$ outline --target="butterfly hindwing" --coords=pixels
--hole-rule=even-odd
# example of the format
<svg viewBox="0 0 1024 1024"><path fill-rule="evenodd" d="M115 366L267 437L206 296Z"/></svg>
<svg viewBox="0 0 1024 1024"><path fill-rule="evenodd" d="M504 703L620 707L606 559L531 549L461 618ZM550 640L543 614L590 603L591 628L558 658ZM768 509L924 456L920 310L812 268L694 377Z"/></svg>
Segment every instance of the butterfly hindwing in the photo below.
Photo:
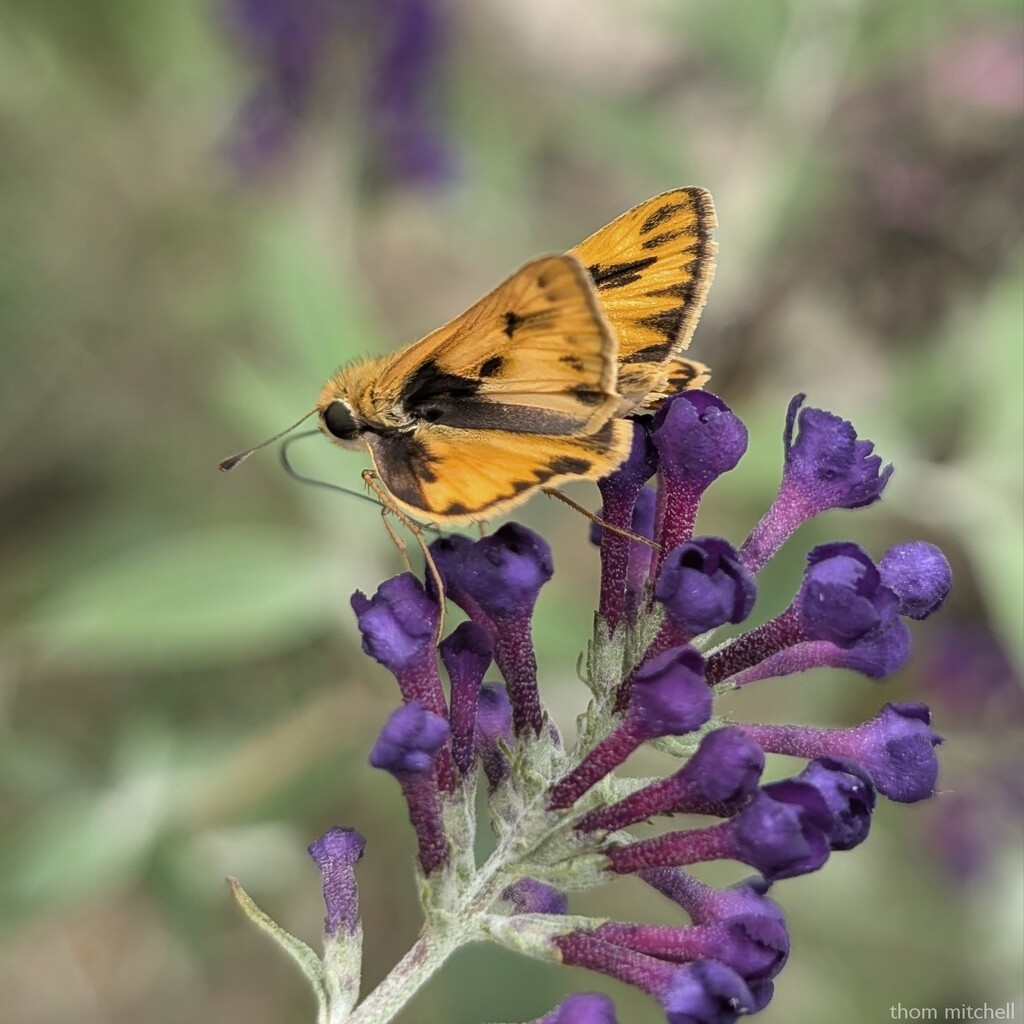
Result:
<svg viewBox="0 0 1024 1024"><path fill-rule="evenodd" d="M392 395L411 418L464 429L517 430L525 433L563 435L592 432L602 426L618 407L616 340L603 315L587 273L576 258L564 254L532 260L458 318L397 355L382 369L379 390Z"/></svg>
<svg viewBox="0 0 1024 1024"><path fill-rule="evenodd" d="M714 272L715 245L710 233L717 223L711 195L701 188L691 187L668 191L632 208L570 251L585 265L597 289L600 305L619 342L618 388L621 394L642 404L650 393L664 390L668 359L688 346L703 307Z"/></svg>
<svg viewBox="0 0 1024 1024"><path fill-rule="evenodd" d="M612 471L629 454L634 428L626 420L610 419L594 433L572 437L518 434L484 429L460 429L438 424L425 424L411 432L367 438L376 471L392 496L415 515L436 521L463 523L488 519L525 499L529 493L541 487L556 487L569 480L596 479Z"/></svg>

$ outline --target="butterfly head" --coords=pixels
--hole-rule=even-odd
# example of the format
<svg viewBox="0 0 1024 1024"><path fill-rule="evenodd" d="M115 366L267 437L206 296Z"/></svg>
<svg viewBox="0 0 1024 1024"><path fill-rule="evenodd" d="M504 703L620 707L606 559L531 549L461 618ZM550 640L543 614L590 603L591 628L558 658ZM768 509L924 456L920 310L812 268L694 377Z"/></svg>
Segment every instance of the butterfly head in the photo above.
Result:
<svg viewBox="0 0 1024 1024"><path fill-rule="evenodd" d="M317 404L317 419L320 430L334 443L347 449L358 449L364 446L360 439L361 423L344 395L322 395Z"/></svg>
<svg viewBox="0 0 1024 1024"><path fill-rule="evenodd" d="M315 406L318 426L322 433L331 441L341 447L352 450L364 449L365 445L360 436L362 431L375 420L371 399L374 376L368 363L357 363L342 368L323 385Z"/></svg>

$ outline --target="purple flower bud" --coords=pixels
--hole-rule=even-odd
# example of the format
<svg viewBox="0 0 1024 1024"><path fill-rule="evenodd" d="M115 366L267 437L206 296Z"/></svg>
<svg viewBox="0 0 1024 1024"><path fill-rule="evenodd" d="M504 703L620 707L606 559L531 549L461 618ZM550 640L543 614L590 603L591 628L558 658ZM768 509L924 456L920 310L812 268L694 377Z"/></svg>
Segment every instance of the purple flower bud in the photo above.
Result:
<svg viewBox="0 0 1024 1024"><path fill-rule="evenodd" d="M802 522L829 509L862 507L878 500L892 472L891 464L882 471L880 457L872 454L873 442L858 440L852 424L826 411L812 408L800 409L806 395L799 394L790 402L784 435L785 465L779 491L773 504L743 545L740 558L752 573L758 572ZM799 409L799 430L795 443L792 436Z"/></svg>
<svg viewBox="0 0 1024 1024"><path fill-rule="evenodd" d="M748 982L766 980L776 975L784 965L789 953L789 937L784 923L774 916L756 915L738 915L706 924L683 927L666 925L628 924L612 922L601 925L594 930L594 934L607 941L674 963L683 963L713 958L729 966Z"/></svg>
<svg viewBox="0 0 1024 1024"><path fill-rule="evenodd" d="M607 995L596 993L580 993L571 995L561 1002L552 1012L536 1020L535 1024L618 1024L614 1003Z"/></svg>
<svg viewBox="0 0 1024 1024"><path fill-rule="evenodd" d="M860 765L866 770L878 791L895 802L910 803L932 796L938 773L938 762L933 748L943 740L929 728L930 714L926 706L918 703L891 703L885 705L876 717L852 729L828 729L809 727L744 724L740 727L767 752L810 758L828 756L848 759Z"/></svg>
<svg viewBox="0 0 1024 1024"><path fill-rule="evenodd" d="M309 846L309 853L321 871L326 912L325 923L325 934L330 938L335 937L343 927L348 934L353 934L359 926L358 897L354 868L362 856L366 840L358 831L348 828L334 827Z"/></svg>
<svg viewBox="0 0 1024 1024"><path fill-rule="evenodd" d="M473 542L464 537L442 538L429 547L448 594L471 618L488 631L494 645L494 659L506 680L516 734L530 729L539 734L543 720L537 684L537 669L531 636L531 617L540 588L553 574L550 546L539 535L516 523L507 523L493 534Z"/></svg>
<svg viewBox="0 0 1024 1024"><path fill-rule="evenodd" d="M409 817L417 836L420 861L424 874L428 875L448 861L448 845L444 827L438 785L433 771L436 759L448 740L449 728L446 720L425 710L417 700L395 710L386 722L370 755L370 765L390 772L400 784L409 809Z"/></svg>
<svg viewBox="0 0 1024 1024"><path fill-rule="evenodd" d="M428 774L432 769L436 755L449 737L449 726L445 719L426 710L420 702L412 701L393 712L382 729L370 755L370 764L395 776Z"/></svg>
<svg viewBox="0 0 1024 1024"><path fill-rule="evenodd" d="M942 607L952 585L951 569L942 551L934 545L920 541L890 547L880 561L879 567L882 583L897 595L900 614L916 620L924 619Z"/></svg>
<svg viewBox="0 0 1024 1024"><path fill-rule="evenodd" d="M817 546L807 556L808 564L800 591L788 610L731 641L708 657L706 680L713 685L730 678L738 686L764 678L834 663L878 678L899 666L909 653L909 634L899 625L897 596L881 583L881 576L867 553L853 543L834 543ZM808 645L807 641L824 641L830 646ZM830 650L831 644L843 649L844 655Z"/></svg>
<svg viewBox="0 0 1024 1024"><path fill-rule="evenodd" d="M656 538L664 554L691 538L700 499L707 487L719 476L735 467L747 447L747 428L721 399L705 391L691 390L669 397L655 416L652 423L651 438L660 455L660 483L658 499Z"/></svg>
<svg viewBox="0 0 1024 1024"><path fill-rule="evenodd" d="M756 587L753 577L740 563L734 548L725 540L715 537L701 537L674 548L665 558L655 588L655 597L662 602L674 623L690 636L698 635L726 623L739 623L748 616L753 607L756 595Z"/></svg>
<svg viewBox="0 0 1024 1024"><path fill-rule="evenodd" d="M785 780L762 788L748 805L732 819L706 828L670 833L607 850L609 866L615 873L630 873L657 867L679 866L724 858L734 859L755 867L770 881L818 870L830 854L826 832L833 818L820 794L807 783Z"/></svg>
<svg viewBox="0 0 1024 1024"><path fill-rule="evenodd" d="M616 729L595 746L577 767L549 790L549 809L557 809L571 807L580 796L621 763L643 742L663 736L684 734L700 727L711 715L711 693L703 678L703 657L692 647L681 647L664 653L643 665L633 676L632 696L626 716Z"/></svg>
<svg viewBox="0 0 1024 1024"><path fill-rule="evenodd" d="M901 619L895 619L880 633L862 639L845 649L827 641L804 641L770 656L757 664L728 678L736 688L765 679L780 677L822 667L846 668L874 679L885 678L903 666L909 657L911 649L910 632Z"/></svg>
<svg viewBox="0 0 1024 1024"><path fill-rule="evenodd" d="M352 595L351 601L362 637L362 649L394 674L406 701L418 700L434 714L444 715L446 710L435 655L435 643L439 619L439 606L424 590L418 579L410 573L403 573L382 583L371 599L359 591Z"/></svg>
<svg viewBox="0 0 1024 1024"><path fill-rule="evenodd" d="M746 984L729 968L712 960L703 960L682 965L674 964L601 939L591 932L580 931L556 937L552 941L563 963L588 968L637 987L658 999L666 1013L668 1024L729 1024L753 1005L753 999Z"/></svg>
<svg viewBox="0 0 1024 1024"><path fill-rule="evenodd" d="M681 907L690 917L694 924L703 924L739 916L767 916L785 923L785 916L780 906L764 895L771 886L763 877L755 876L724 889L717 889L699 880L678 868L652 868L639 873L642 879Z"/></svg>
<svg viewBox="0 0 1024 1024"><path fill-rule="evenodd" d="M649 526L645 520L653 494L643 486L657 470L657 451L652 445L647 428L639 422L634 424L633 443L629 457L616 470L597 483L604 503L597 515L613 526L646 536L652 536L653 524L653 516ZM612 633L627 613L625 602L633 548L645 547L612 530L603 531L598 523L591 526L591 542L601 545L601 590L599 613ZM650 495L642 505L637 503L641 495ZM647 563L649 567L652 549L644 548L648 552Z"/></svg>
<svg viewBox="0 0 1024 1024"><path fill-rule="evenodd" d="M881 578L870 556L857 545L845 541L817 546L807 556L808 565L796 604L804 630L809 638L829 641L841 647L850 647L862 639L885 630L895 619L898 612L898 602L892 591L881 585Z"/></svg>
<svg viewBox="0 0 1024 1024"><path fill-rule="evenodd" d="M505 688L495 684L485 684L480 688L475 735L475 746L491 788L496 788L508 773L508 763L498 741L510 744L512 740L511 720L512 710Z"/></svg>
<svg viewBox="0 0 1024 1024"><path fill-rule="evenodd" d="M857 764L847 759L820 757L810 762L797 778L815 787L824 799L833 817L833 823L827 834L832 850L846 850L854 848L866 839L870 828L871 817L875 804L875 788L868 773Z"/></svg>
<svg viewBox="0 0 1024 1024"><path fill-rule="evenodd" d="M661 999L668 1024L730 1024L753 1009L754 1001L749 988L740 976L729 967L714 960L701 960L684 966L675 974L668 990Z"/></svg>
<svg viewBox="0 0 1024 1024"><path fill-rule="evenodd" d="M707 734L693 757L674 774L643 787L610 807L599 807L583 818L576 826L578 831L618 830L660 814L685 813L715 813L725 816L748 799L755 790L764 766L764 752L739 729L728 727Z"/></svg>
<svg viewBox="0 0 1024 1024"><path fill-rule="evenodd" d="M554 887L531 878L524 878L503 889L502 900L513 905L515 914L534 913L563 915L567 913L568 897Z"/></svg>
<svg viewBox="0 0 1024 1024"><path fill-rule="evenodd" d="M440 653L451 683L451 723L453 759L464 777L472 771L474 756L474 735L480 687L485 673L491 662L491 641L485 629L470 619L459 625L440 645Z"/></svg>

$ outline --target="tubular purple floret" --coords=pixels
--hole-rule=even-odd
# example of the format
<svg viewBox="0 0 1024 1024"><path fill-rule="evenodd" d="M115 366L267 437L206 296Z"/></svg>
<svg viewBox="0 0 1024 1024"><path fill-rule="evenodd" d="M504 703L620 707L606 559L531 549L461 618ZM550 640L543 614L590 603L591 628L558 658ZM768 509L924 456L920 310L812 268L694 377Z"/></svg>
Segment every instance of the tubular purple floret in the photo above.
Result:
<svg viewBox="0 0 1024 1024"><path fill-rule="evenodd" d="M358 590L352 595L351 602L362 638L362 649L395 675L405 702L417 700L433 714L445 716L447 711L436 659L435 646L439 613L437 602L426 592L418 579L410 573L403 573L382 583L370 599Z"/></svg>
<svg viewBox="0 0 1024 1024"><path fill-rule="evenodd" d="M343 929L352 935L359 927L358 896L354 868L362 856L366 840L357 830L349 828L333 827L308 847L310 855L321 871L324 901L326 910L325 923L325 936L334 937Z"/></svg>
<svg viewBox="0 0 1024 1024"><path fill-rule="evenodd" d="M674 963L684 963L702 959L714 959L726 964L748 982L768 980L776 976L785 964L789 951L789 936L783 921L772 915L740 914L699 925L679 926L608 922L597 927L593 934L607 941Z"/></svg>
<svg viewBox="0 0 1024 1024"><path fill-rule="evenodd" d="M826 411L812 408L800 408L806 396L798 393L790 402L783 437L785 460L779 491L772 505L743 544L740 555L747 568L755 575L769 561L787 539L804 521L830 509L864 507L879 499L893 471L892 465L881 468L881 458L873 454L873 443L859 440L852 424ZM799 428L795 442L792 434L797 423Z"/></svg>
<svg viewBox="0 0 1024 1024"><path fill-rule="evenodd" d="M943 739L929 728L930 712L922 703L887 703L873 719L849 729L747 724L738 726L767 752L809 758L822 757L847 758L865 769L878 791L895 802L911 803L933 795L938 773L938 763L934 749Z"/></svg>
<svg viewBox="0 0 1024 1024"><path fill-rule="evenodd" d="M645 786L612 806L595 808L576 825L577 831L618 830L660 814L691 813L727 817L745 803L756 789L764 764L764 752L740 730L730 727L707 733L695 754L674 774Z"/></svg>
<svg viewBox="0 0 1024 1024"><path fill-rule="evenodd" d="M594 747L578 766L552 787L549 793L549 809L570 808L579 797L618 766L645 741L669 735L682 735L700 727L711 715L711 694L703 679L703 658L693 647L683 647L667 652L645 664L633 677L632 697L626 716L614 730Z"/></svg>
<svg viewBox="0 0 1024 1024"><path fill-rule="evenodd" d="M832 823L832 816L820 794L810 785L791 780L764 786L745 807L732 818L719 824L696 829L674 832L607 850L609 869L616 873L633 873L656 867L676 867L720 859L734 859L752 866L771 881L818 870L828 858L829 846L826 831Z"/></svg>
<svg viewBox="0 0 1024 1024"><path fill-rule="evenodd" d="M494 533L475 542L459 537L445 538L432 543L430 550L445 584L447 595L489 633L494 647L493 656L506 681L513 712L513 723L516 734L531 730L538 735L544 723L537 683L537 666L532 640L532 614L540 589L553 573L550 546L536 533L516 523L507 523Z"/></svg>
<svg viewBox="0 0 1024 1024"><path fill-rule="evenodd" d="M667 553L692 537L697 510L704 491L719 476L735 467L746 450L747 428L722 400L708 392L693 390L670 396L652 420L651 439L659 453L659 482L655 537L661 552L655 559L655 576L660 572L661 562Z"/></svg>
<svg viewBox="0 0 1024 1024"><path fill-rule="evenodd" d="M741 915L769 916L784 922L786 917L780 906L765 895L772 884L760 876L754 876L723 889L713 887L677 867L664 867L645 870L639 873L640 878L681 907L696 925Z"/></svg>
<svg viewBox="0 0 1024 1024"><path fill-rule="evenodd" d="M484 675L491 663L491 642L486 630L470 619L459 625L440 645L439 651L449 677L451 698L450 722L452 734L452 757L464 778L473 770L475 750L474 735L478 711L479 693Z"/></svg>
<svg viewBox="0 0 1024 1024"><path fill-rule="evenodd" d="M388 771L399 782L408 807L410 820L416 833L421 865L425 874L429 875L448 861L448 843L444 827L439 788L435 770L440 752L448 747L449 730L447 721L424 709L419 702L413 701L396 710L386 722L370 755L370 765Z"/></svg>
<svg viewBox="0 0 1024 1024"><path fill-rule="evenodd" d="M727 1024L754 1007L755 1000L748 986L730 967L712 960L703 960L681 965L671 963L604 940L586 932L576 932L553 939L564 963L593 970L646 991L661 1003L670 1024Z"/></svg>
<svg viewBox="0 0 1024 1024"><path fill-rule="evenodd" d="M639 495L645 491L645 484L657 470L658 457L645 424L636 421L633 425L633 439L630 455L620 467L597 483L604 504L597 515L611 526L636 533L635 512ZM626 593L631 551L636 544L623 534L612 530L602 530L598 524L592 524L591 539L600 545L601 574L599 614L612 634L626 615Z"/></svg>

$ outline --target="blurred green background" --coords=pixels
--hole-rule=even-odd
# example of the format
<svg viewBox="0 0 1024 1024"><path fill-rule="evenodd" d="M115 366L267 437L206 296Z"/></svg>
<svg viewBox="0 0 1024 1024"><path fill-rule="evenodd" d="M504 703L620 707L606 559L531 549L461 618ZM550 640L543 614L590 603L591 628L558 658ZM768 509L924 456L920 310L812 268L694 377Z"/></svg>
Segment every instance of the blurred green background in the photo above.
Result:
<svg viewBox="0 0 1024 1024"><path fill-rule="evenodd" d="M293 967L243 920L221 880L231 873L283 924L315 945L322 917L318 877L304 846L332 823L358 827L369 840L360 875L369 987L401 956L420 928L411 870L413 847L397 787L365 764L371 738L397 700L392 680L361 653L347 599L401 568L371 505L294 483L269 450L227 478L215 473L218 459L264 438L302 414L338 363L413 340L467 306L530 255L567 248L635 202L682 183L708 186L719 208L719 271L692 352L715 367L713 386L749 423L751 452L707 499L699 528L740 541L775 492L784 406L794 391L851 419L898 468L882 503L857 514L834 512L807 526L765 573L757 615L785 606L811 543L849 537L880 555L889 544L918 537L941 544L955 567L955 591L943 614L916 626L913 664L882 685L838 672L765 683L733 703L738 718L843 725L869 718L885 699L928 700L945 737L940 798L908 809L882 805L869 843L775 892L790 914L794 952L764 1022L889 1021L889 1008L1022 1003L1022 577L1021 510L1024 31L1019 0L777 0L724 4L677 1L183 0L8 0L0 5L0 517L0 731L0 990L6 1024L310 1021L313 1004ZM459 954L400 1020L460 1024L538 1016L567 991L598 987L615 994L623 1024L663 1019L650 1000L581 973L477 947ZM540 497L516 515L552 540L558 572L541 599L538 629L543 695L568 730L586 694L574 675L596 598L596 559L584 521ZM622 919L671 919L655 898L625 880L575 905ZM356 487L361 460L313 440L294 449L303 470ZM596 506L595 489L575 487L572 496Z"/></svg>

